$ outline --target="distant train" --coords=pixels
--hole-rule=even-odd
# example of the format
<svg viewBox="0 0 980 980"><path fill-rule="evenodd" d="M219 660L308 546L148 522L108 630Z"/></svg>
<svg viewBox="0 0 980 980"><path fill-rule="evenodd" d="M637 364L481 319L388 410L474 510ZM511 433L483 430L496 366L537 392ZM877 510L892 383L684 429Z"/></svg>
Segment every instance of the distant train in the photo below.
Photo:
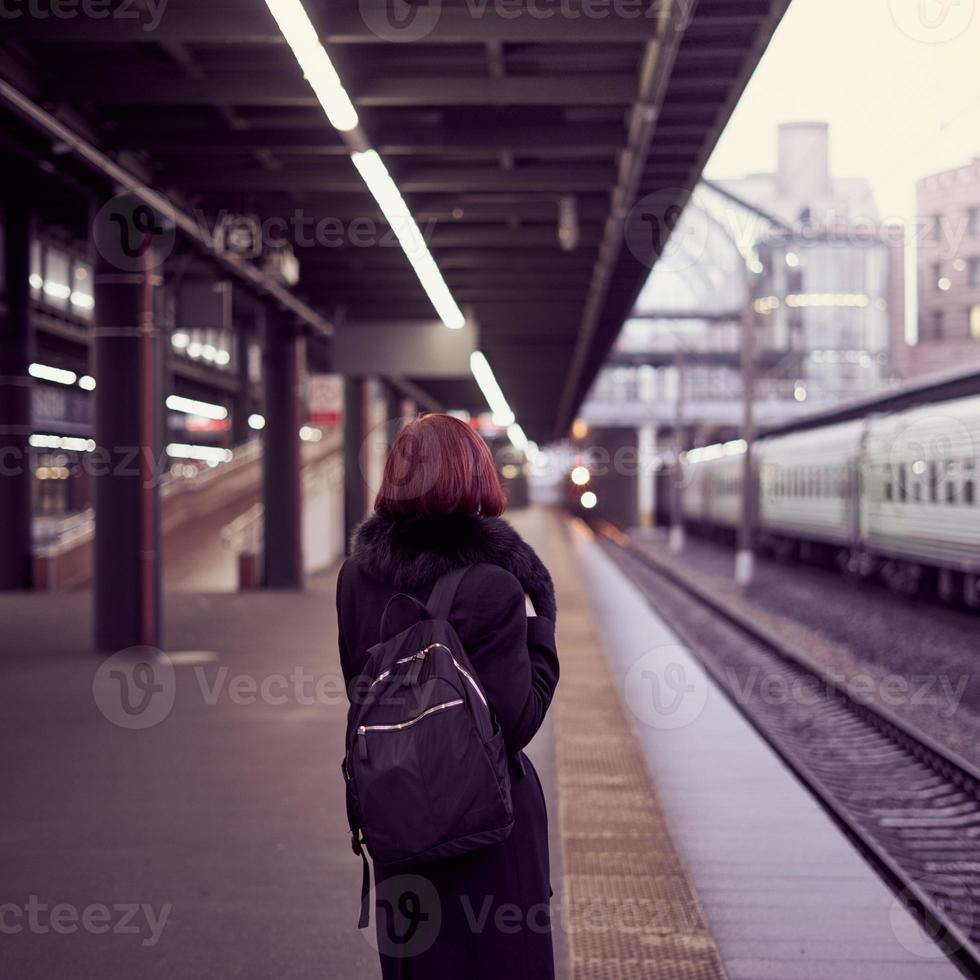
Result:
<svg viewBox="0 0 980 980"><path fill-rule="evenodd" d="M753 453L754 511L758 545L777 554L832 558L847 572L863 576L880 574L894 589L907 594L932 584L944 599L980 608L980 506L977 483L980 455L980 397L969 397L757 440ZM741 522L744 444L737 442L691 450L684 458L681 505L685 523L730 533Z"/></svg>

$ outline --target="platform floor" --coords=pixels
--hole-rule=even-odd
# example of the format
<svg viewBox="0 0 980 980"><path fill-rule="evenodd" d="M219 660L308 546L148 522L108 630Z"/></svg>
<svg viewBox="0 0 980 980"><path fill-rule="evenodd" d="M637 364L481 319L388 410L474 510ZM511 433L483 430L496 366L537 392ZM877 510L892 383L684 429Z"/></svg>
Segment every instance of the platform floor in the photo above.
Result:
<svg viewBox="0 0 980 980"><path fill-rule="evenodd" d="M633 715L634 727L731 980L950 980L962 976L921 931L827 815L718 688L581 523L569 526L577 567L582 570L599 634ZM659 683L660 712L655 709L653 683Z"/></svg>
<svg viewBox="0 0 980 980"><path fill-rule="evenodd" d="M360 867L349 850L339 771L345 708L335 654L334 573L318 577L306 592L169 596L167 608L168 651L174 660L172 708L150 728L126 729L116 684L114 702L94 680L100 660L90 653L90 595L0 595L0 722L7 765L0 803L0 975L25 979L97 975L104 980L377 977L376 952L355 923ZM691 723L666 732L638 723L634 740L617 686L645 652L677 642L585 530L550 512L529 511L513 518L556 573L563 675L557 704L531 750L549 798L560 976L583 980L716 976L724 970L733 980L943 979L958 975L921 945L916 955L901 945L918 933L853 849L717 691L707 690L705 707ZM657 658L638 666L657 670Z"/></svg>

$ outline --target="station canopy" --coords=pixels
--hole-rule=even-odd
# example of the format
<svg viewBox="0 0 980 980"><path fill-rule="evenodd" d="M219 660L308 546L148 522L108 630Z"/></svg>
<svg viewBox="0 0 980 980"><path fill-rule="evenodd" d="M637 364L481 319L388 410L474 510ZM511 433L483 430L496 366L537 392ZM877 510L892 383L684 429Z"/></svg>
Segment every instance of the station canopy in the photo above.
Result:
<svg viewBox="0 0 980 980"><path fill-rule="evenodd" d="M528 437L544 440L565 432L647 277L673 218L680 211L787 5L787 0L534 0L431 0L407 6L402 0L303 0L358 114L361 126L402 192L456 301L479 325L481 346ZM405 255L394 241L340 134L331 126L264 0L114 4L113 16L93 16L79 0L76 16L29 13L4 21L0 74L7 84L72 127L184 209L213 223L223 215L247 214L286 230L301 268L295 293L329 323L433 318L433 308ZM487 405L473 380L412 379L443 405L482 411ZM67 168L65 146L20 140L47 168Z"/></svg>

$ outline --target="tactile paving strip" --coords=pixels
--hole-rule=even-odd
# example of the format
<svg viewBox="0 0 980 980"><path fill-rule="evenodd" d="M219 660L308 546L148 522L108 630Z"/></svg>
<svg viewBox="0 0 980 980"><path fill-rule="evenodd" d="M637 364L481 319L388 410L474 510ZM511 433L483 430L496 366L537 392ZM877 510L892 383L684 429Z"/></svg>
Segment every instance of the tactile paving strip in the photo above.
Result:
<svg viewBox="0 0 980 980"><path fill-rule="evenodd" d="M549 516L549 555L560 607L559 648L563 674L554 706L558 763L559 815L564 867L563 904L569 948L570 980L725 980L727 975L699 901L687 875L631 728L616 684L595 631L567 534L577 532L555 516Z"/></svg>

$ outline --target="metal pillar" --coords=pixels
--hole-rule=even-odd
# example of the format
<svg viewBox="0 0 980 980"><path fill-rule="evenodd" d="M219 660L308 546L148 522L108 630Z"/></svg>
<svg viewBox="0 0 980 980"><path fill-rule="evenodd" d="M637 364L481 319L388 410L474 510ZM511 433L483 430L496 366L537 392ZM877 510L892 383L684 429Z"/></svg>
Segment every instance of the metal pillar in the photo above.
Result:
<svg viewBox="0 0 980 980"><path fill-rule="evenodd" d="M648 529L654 526L656 498L654 463L656 455L656 426L650 422L638 427L638 507L640 527Z"/></svg>
<svg viewBox="0 0 980 980"><path fill-rule="evenodd" d="M234 397L232 423L232 445L239 446L248 441L253 434L248 422L253 402L249 372L249 342L252 335L251 329L243 324L239 324L235 331L237 366L236 370L238 389Z"/></svg>
<svg viewBox="0 0 980 980"><path fill-rule="evenodd" d="M671 524L669 532L669 549L675 553L681 552L685 545L685 530L682 503L683 481L684 476L682 471L681 456L684 450L683 430L685 401L685 360L683 348L678 344L675 362L677 370L677 396L675 414L675 451L671 487Z"/></svg>
<svg viewBox="0 0 980 980"><path fill-rule="evenodd" d="M737 535L737 547L734 572L736 583L741 586L750 585L754 575L754 530L755 498L753 474L753 446L755 434L754 407L755 365L755 327L756 275L747 271L747 286L742 318L741 343L741 368L743 391L742 437L746 445L743 460L742 483L742 513Z"/></svg>
<svg viewBox="0 0 980 980"><path fill-rule="evenodd" d="M365 516L367 508L364 479L361 470L361 450L365 437L364 399L365 395L365 383L362 377L346 377L344 383L344 517L346 550L348 554L353 531Z"/></svg>
<svg viewBox="0 0 980 980"><path fill-rule="evenodd" d="M386 382L386 429L388 436L389 451L406 421L405 414L405 398L400 389L391 382Z"/></svg>
<svg viewBox="0 0 980 980"><path fill-rule="evenodd" d="M29 263L32 219L26 208L12 202L4 208L4 277L7 312L6 319L0 326L0 590L30 589L33 583L32 552L32 474L29 443L32 421L32 384L28 369L33 357L33 335L30 304Z"/></svg>
<svg viewBox="0 0 980 980"><path fill-rule="evenodd" d="M162 610L159 487L165 460L162 445L162 383L165 358L155 316L155 290L162 280L155 267L153 241L146 238L127 268L99 249L95 269L94 368L98 383L95 393L95 452L92 458L96 525L94 557L95 645L100 651L115 651L134 646L160 647Z"/></svg>
<svg viewBox="0 0 980 980"><path fill-rule="evenodd" d="M264 346L265 401L265 426L263 430L263 493L264 513L263 586L267 588L302 588L304 583L302 540L301 453L299 432L301 425L301 358L306 354L300 337L291 320L270 313L265 317Z"/></svg>

